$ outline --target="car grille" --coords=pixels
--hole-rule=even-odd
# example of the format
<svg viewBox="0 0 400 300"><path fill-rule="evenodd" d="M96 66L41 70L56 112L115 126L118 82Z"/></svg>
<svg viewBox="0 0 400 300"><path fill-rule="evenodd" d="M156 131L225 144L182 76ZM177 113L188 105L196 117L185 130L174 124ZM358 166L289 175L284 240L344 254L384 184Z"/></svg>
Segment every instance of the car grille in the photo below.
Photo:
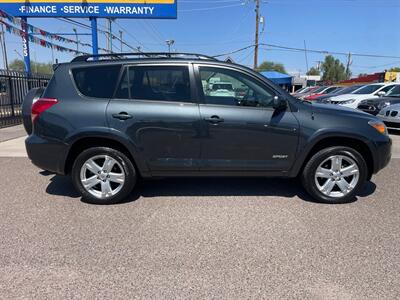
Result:
<svg viewBox="0 0 400 300"><path fill-rule="evenodd" d="M374 106L365 104L360 104L358 107L358 109L365 111L369 111L374 112L378 109Z"/></svg>
<svg viewBox="0 0 400 300"><path fill-rule="evenodd" d="M389 128L400 128L400 123L390 122L384 121L385 125Z"/></svg>

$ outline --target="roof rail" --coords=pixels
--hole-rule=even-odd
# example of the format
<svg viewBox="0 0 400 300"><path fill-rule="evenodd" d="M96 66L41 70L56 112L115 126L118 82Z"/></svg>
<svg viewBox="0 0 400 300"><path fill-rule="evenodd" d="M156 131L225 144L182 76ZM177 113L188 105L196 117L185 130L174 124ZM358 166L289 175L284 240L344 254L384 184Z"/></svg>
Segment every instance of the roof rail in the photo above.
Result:
<svg viewBox="0 0 400 300"><path fill-rule="evenodd" d="M126 59L130 56L136 57L151 58L153 59L162 58L193 58L204 60L217 60L216 58L209 56L200 54L192 53L180 53L158 52L126 52L122 53L100 54L88 55L84 55L78 56L72 59L71 62L83 62L87 61L91 58L94 60L101 58L108 58L114 60L122 59Z"/></svg>

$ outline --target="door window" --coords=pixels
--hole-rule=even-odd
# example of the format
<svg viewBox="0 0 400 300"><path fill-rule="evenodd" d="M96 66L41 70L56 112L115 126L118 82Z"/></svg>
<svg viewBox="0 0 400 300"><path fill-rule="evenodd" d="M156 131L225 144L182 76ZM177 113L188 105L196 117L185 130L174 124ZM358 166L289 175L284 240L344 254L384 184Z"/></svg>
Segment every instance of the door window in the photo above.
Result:
<svg viewBox="0 0 400 300"><path fill-rule="evenodd" d="M200 75L204 99L206 104L254 107L268 107L272 106L275 94L271 91L268 90L250 77L240 72L227 69L208 67L200 67Z"/></svg>
<svg viewBox="0 0 400 300"><path fill-rule="evenodd" d="M154 100L178 102L185 102L190 101L191 97L190 90L190 83L188 67L184 66L137 66L126 68L124 72L115 96L116 98L129 99L150 100Z"/></svg>

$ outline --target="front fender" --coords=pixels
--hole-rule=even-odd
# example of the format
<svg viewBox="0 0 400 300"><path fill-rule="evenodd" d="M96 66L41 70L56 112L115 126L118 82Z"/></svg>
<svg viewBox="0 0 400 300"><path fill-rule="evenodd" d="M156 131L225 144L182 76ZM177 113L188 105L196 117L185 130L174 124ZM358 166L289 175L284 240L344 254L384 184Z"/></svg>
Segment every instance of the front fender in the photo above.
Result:
<svg viewBox="0 0 400 300"><path fill-rule="evenodd" d="M340 138L351 139L360 142L366 145L371 153L372 159L373 157L374 171L376 168L375 163L376 165L375 153L377 152L376 145L369 139L365 137L365 136L353 131L351 131L347 128L338 128L334 129L330 128L331 129L320 129L314 132L313 134L305 136L301 136L299 145L298 152L295 162L290 172L292 177L296 177L301 170L308 157L315 147L320 143L329 139L335 140L340 142ZM346 146L345 141L342 146Z"/></svg>

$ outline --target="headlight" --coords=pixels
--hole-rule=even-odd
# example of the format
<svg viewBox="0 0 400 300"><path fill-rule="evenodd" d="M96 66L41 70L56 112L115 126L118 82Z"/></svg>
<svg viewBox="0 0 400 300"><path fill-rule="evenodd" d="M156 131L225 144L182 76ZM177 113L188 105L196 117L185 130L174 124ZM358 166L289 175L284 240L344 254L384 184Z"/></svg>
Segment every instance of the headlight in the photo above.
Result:
<svg viewBox="0 0 400 300"><path fill-rule="evenodd" d="M368 122L368 124L375 128L379 133L387 135L388 134L387 129L384 123L380 121L372 120Z"/></svg>
<svg viewBox="0 0 400 300"><path fill-rule="evenodd" d="M341 101L339 104L341 105L346 104L350 104L355 102L357 100L355 99L348 99L350 100Z"/></svg>

